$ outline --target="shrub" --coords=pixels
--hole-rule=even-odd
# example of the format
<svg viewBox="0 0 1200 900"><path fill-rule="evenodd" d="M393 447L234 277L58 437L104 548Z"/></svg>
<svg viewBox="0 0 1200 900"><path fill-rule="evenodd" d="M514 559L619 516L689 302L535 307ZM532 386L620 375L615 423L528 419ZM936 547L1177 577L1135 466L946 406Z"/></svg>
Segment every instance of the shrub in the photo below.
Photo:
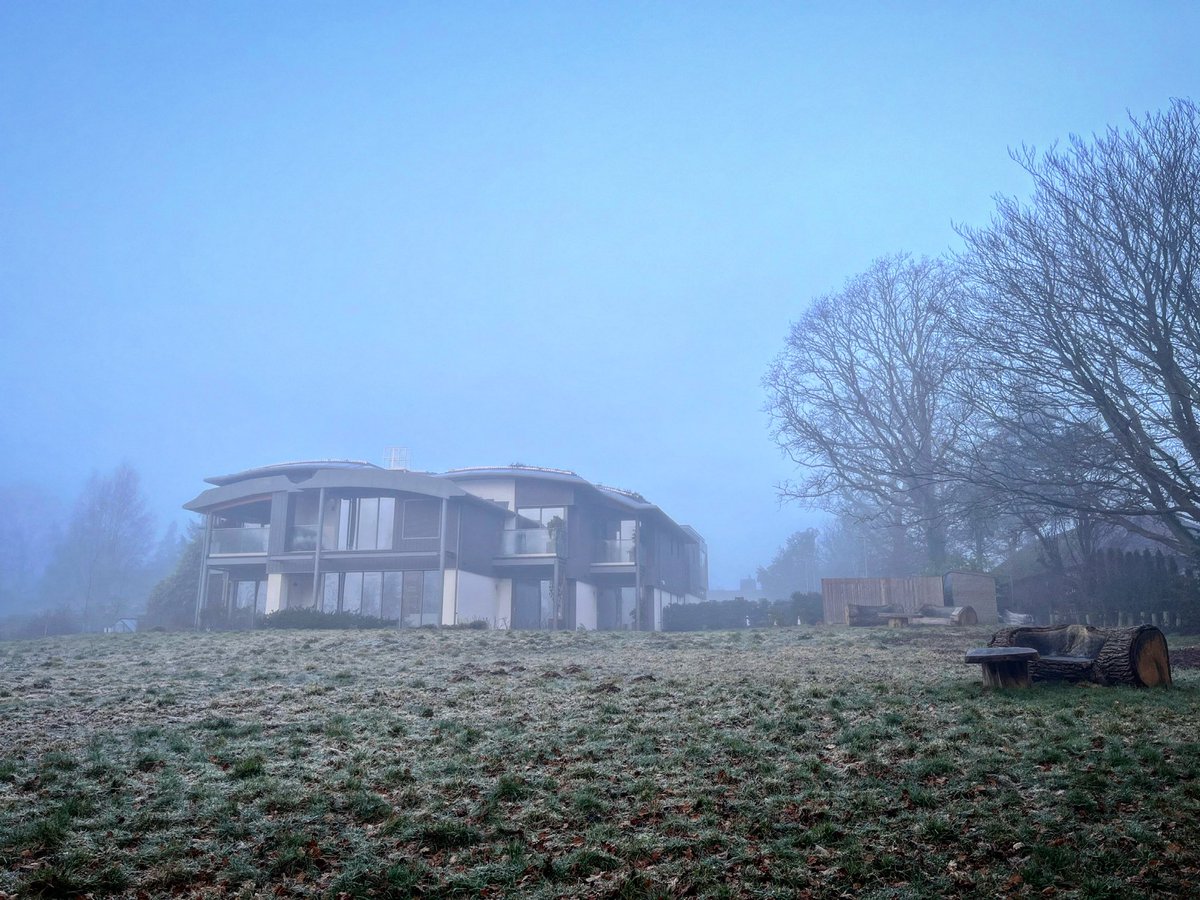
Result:
<svg viewBox="0 0 1200 900"><path fill-rule="evenodd" d="M283 609L262 617L259 621L264 627L286 629L332 629L337 630L360 629L375 629L389 627L396 627L398 621L346 612L326 612L310 609Z"/></svg>
<svg viewBox="0 0 1200 900"><path fill-rule="evenodd" d="M714 601L690 604L674 604L663 608L663 630L668 631L724 630L781 625L812 624L822 620L821 594L804 594L797 592L790 599L778 601L737 599L730 601Z"/></svg>

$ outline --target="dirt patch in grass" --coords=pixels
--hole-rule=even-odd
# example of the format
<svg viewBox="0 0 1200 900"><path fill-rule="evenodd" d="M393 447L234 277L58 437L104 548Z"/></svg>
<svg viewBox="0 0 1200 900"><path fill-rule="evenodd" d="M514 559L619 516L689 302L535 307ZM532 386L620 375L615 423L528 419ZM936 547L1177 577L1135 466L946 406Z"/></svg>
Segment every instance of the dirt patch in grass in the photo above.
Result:
<svg viewBox="0 0 1200 900"><path fill-rule="evenodd" d="M1170 661L1172 668L1189 669L1200 669L1200 646L1196 646L1170 650Z"/></svg>
<svg viewBox="0 0 1200 900"><path fill-rule="evenodd" d="M98 636L0 644L0 892L20 896L250 896L273 893L315 897L442 896L926 896L951 894L1112 896L1195 895L1200 888L1200 676L1178 664L1176 688L1156 691L1066 685L987 695L961 653L986 641L987 630L816 628L680 635L390 631Z"/></svg>

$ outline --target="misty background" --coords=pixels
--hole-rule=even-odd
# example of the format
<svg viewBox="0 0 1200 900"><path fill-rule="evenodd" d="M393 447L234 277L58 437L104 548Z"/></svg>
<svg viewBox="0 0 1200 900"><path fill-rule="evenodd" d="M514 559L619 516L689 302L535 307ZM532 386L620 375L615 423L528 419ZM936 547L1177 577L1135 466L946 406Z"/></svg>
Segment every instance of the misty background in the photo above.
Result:
<svg viewBox="0 0 1200 900"><path fill-rule="evenodd" d="M0 6L0 364L6 414L0 438L3 574L34 578L43 600L65 541L86 517L86 498L137 477L139 571L119 573L144 594L180 551L188 520L179 507L202 488L202 477L288 459L353 458L382 463L386 446L408 446L415 469L518 463L569 468L589 479L639 491L707 538L712 587L737 587L798 531L827 522L821 514L778 500L776 485L797 475L769 437L762 376L813 297L835 290L882 253L941 254L960 245L952 224L986 225L997 194L1027 194L1030 180L1007 152L1022 143L1043 147L1200 93L1194 43L1200 12L1192 3L1010 4L961 9L947 4L724 7L223 4L190 7L132 3Z"/></svg>

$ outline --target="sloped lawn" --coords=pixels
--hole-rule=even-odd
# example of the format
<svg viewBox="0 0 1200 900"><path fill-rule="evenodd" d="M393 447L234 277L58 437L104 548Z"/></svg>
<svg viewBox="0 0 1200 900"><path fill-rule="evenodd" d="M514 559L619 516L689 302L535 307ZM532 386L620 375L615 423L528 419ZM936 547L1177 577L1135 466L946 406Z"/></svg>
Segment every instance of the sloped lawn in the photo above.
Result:
<svg viewBox="0 0 1200 900"><path fill-rule="evenodd" d="M1171 691L1046 685L1023 693L983 694L978 668L961 664L962 650L985 642L988 631L817 629L674 635L392 631L99 636L0 645L0 895L247 896L923 896L951 894L1112 896L1193 895L1200 890L1200 674L1179 669Z"/></svg>

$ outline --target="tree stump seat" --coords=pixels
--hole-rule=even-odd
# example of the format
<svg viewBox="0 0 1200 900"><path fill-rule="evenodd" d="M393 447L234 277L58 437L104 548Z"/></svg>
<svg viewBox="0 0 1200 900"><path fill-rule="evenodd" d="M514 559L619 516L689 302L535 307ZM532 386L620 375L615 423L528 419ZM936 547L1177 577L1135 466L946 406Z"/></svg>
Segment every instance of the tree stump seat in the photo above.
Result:
<svg viewBox="0 0 1200 900"><path fill-rule="evenodd" d="M1012 646L1014 647L1001 647L977 648L967 651L963 660L969 664L980 664L982 668L983 683L985 687L1007 688L1011 687L1022 688L1031 686L1030 663L1039 657L1038 651L1032 648Z"/></svg>
<svg viewBox="0 0 1200 900"><path fill-rule="evenodd" d="M1126 628L1103 628L1079 625L1064 626L1022 626L1004 629L995 633L989 642L989 648L1028 648L1036 650L1038 655L1028 665L1034 681L1087 681L1103 685L1167 686L1172 683L1166 638L1158 628L1148 625Z"/></svg>

